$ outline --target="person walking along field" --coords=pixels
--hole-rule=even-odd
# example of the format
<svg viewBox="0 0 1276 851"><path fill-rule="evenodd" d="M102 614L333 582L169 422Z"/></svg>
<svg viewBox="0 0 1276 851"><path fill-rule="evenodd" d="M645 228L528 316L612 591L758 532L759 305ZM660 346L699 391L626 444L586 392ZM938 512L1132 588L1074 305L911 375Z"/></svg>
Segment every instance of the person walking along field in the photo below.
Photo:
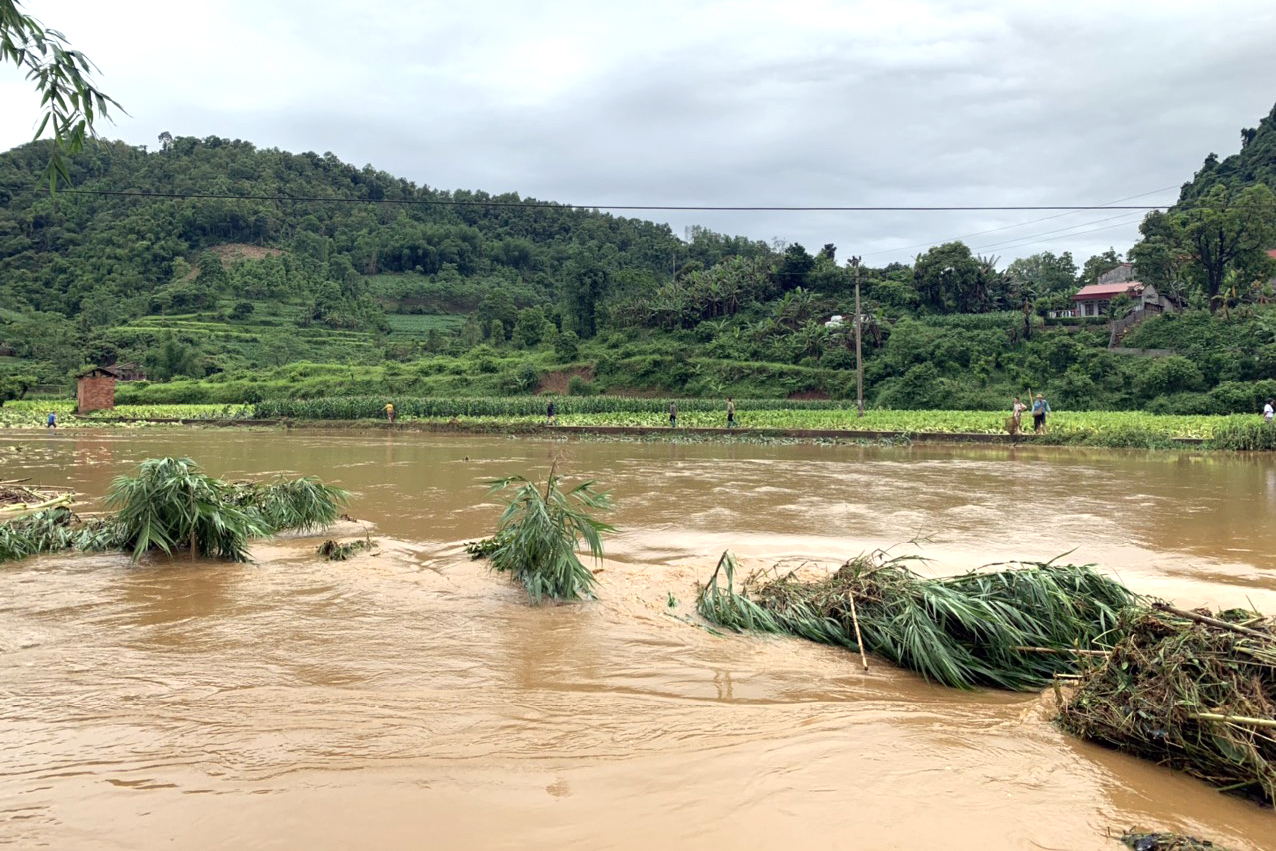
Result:
<svg viewBox="0 0 1276 851"><path fill-rule="evenodd" d="M727 428L734 428L736 424L735 421L735 407L733 397L729 396L727 398Z"/></svg>

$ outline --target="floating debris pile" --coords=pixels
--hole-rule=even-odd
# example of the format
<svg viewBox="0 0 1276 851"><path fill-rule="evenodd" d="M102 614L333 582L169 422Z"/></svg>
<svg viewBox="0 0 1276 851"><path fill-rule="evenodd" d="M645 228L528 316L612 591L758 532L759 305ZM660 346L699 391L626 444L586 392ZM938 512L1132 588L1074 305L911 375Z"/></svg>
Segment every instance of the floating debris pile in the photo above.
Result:
<svg viewBox="0 0 1276 851"><path fill-rule="evenodd" d="M1070 733L1182 770L1219 788L1253 797L1269 805L1276 802L1276 622L1255 612L1236 608L1213 615L1205 610L1183 611L1161 603L1148 608L1133 608L1123 616L1111 654L1084 665L1079 686L1061 709L1059 724Z"/></svg>
<svg viewBox="0 0 1276 851"><path fill-rule="evenodd" d="M330 561L344 561L361 551L374 549L377 545L369 538L365 538L343 543L331 539L324 542L317 548L318 554Z"/></svg>

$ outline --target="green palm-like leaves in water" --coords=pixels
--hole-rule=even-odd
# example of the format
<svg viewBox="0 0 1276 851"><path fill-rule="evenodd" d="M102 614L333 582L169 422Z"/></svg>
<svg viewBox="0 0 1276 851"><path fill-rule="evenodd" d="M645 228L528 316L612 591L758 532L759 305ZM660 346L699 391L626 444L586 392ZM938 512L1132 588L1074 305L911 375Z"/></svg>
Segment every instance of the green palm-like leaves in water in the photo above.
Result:
<svg viewBox="0 0 1276 851"><path fill-rule="evenodd" d="M736 630L794 634L818 642L857 648L856 619L865 649L944 685L966 688L984 685L1014 690L1035 690L1050 682L1055 674L1077 671L1077 652L1106 649L1121 611L1139 599L1124 586L1087 566L1047 563L1020 563L998 571L975 571L955 577L926 578L908 569L909 557L888 558L880 552L852 559L824 578L808 580L776 571L754 573L736 588L736 558L728 551L698 597L698 612L710 622Z"/></svg>
<svg viewBox="0 0 1276 851"><path fill-rule="evenodd" d="M491 566L496 571L509 573L524 584L532 601L538 603L547 597L555 599L591 599L596 581L592 571L582 563L576 552L583 539L594 559L600 562L603 554L602 533L615 531L613 527L591 516L592 511L608 510L612 507L609 494L595 490L595 481L586 481L566 491L559 488L560 479L551 471L543 491L534 483L520 476L490 482L492 492L514 488L512 499L501 516L496 540L500 544L491 554Z"/></svg>
<svg viewBox="0 0 1276 851"><path fill-rule="evenodd" d="M310 479L259 484L234 485L209 476L190 458L161 458L144 460L135 476L120 476L113 481L105 503L117 512L114 518L122 530L123 547L132 551L135 560L151 548L170 553L182 547L189 547L193 556L210 556L236 561L248 561L248 543L252 538L269 536L280 530L318 528L335 520L347 493Z"/></svg>

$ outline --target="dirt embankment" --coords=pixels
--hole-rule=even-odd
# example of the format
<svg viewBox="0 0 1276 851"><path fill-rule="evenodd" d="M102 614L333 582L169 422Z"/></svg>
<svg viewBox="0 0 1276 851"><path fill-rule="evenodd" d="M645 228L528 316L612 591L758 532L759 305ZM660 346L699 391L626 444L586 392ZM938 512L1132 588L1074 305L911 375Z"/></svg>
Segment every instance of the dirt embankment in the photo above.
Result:
<svg viewBox="0 0 1276 851"><path fill-rule="evenodd" d="M595 376L592 367L576 367L569 369L547 373L541 380L536 391L542 394L549 394L566 395L572 377L579 377L587 382L592 382Z"/></svg>

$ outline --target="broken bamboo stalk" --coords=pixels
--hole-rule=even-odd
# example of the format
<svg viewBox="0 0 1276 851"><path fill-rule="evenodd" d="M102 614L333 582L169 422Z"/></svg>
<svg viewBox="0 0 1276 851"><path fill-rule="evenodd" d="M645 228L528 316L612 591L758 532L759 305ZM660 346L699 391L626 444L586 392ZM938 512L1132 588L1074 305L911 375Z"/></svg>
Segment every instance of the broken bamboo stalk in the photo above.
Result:
<svg viewBox="0 0 1276 851"><path fill-rule="evenodd" d="M1215 618L1176 608L1165 603L1153 603L1153 609L1166 612L1206 625L1228 630L1269 641L1276 640L1276 636Z"/></svg>
<svg viewBox="0 0 1276 851"><path fill-rule="evenodd" d="M859 650L864 671L867 672L869 669L858 620L855 601L852 593L848 589L847 596L849 601L856 638L857 647Z"/></svg>
<svg viewBox="0 0 1276 851"><path fill-rule="evenodd" d="M1111 651L1097 650L1092 650L1072 648L1051 648L1024 646L1018 646L1013 648L1015 651L1051 654L1070 654L1103 657L1108 657Z"/></svg>
<svg viewBox="0 0 1276 851"><path fill-rule="evenodd" d="M40 503L16 503L0 507L0 515L4 515L4 519L8 520L15 519L24 515L61 506L70 506L74 501L72 494L66 494Z"/></svg>
<svg viewBox="0 0 1276 851"><path fill-rule="evenodd" d="M1189 716L1198 719L1225 722L1248 726L1276 728L1276 719L1270 719L1212 713L1197 713Z"/></svg>

